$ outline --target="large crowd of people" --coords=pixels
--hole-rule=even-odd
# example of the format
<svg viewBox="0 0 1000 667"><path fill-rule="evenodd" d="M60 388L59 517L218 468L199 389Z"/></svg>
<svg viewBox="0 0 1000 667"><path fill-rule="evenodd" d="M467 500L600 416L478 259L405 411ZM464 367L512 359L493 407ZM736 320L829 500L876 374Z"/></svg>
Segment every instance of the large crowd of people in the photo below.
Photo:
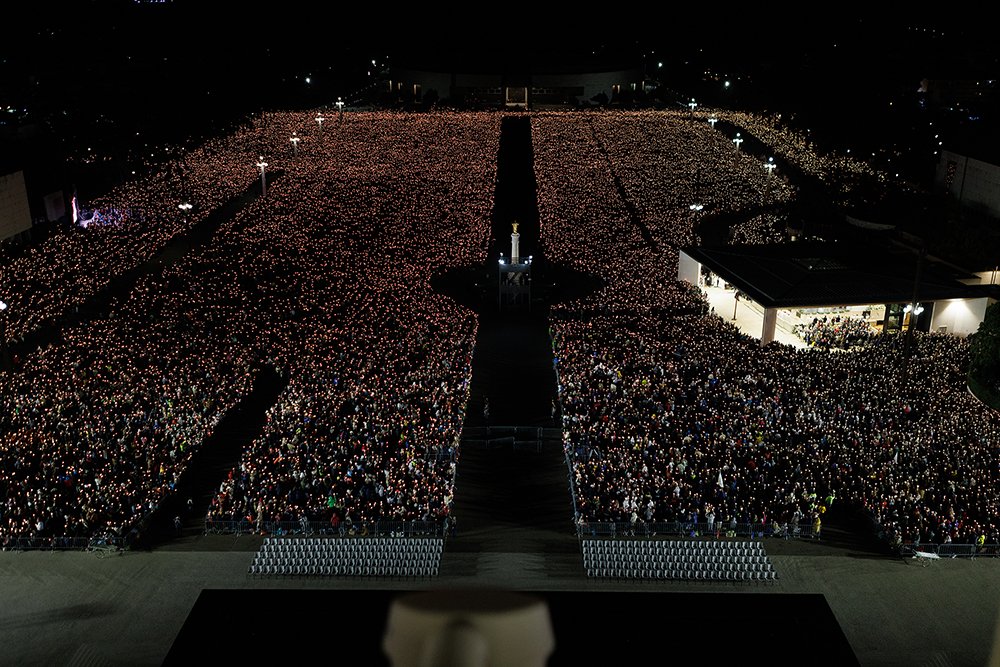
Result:
<svg viewBox="0 0 1000 667"><path fill-rule="evenodd" d="M62 327L59 337L4 371L0 389L0 538L123 531L157 508L225 414L249 393L259 368L273 366L287 382L264 425L210 503L209 522L309 521L336 524L384 519L440 521L449 516L470 379L477 316L430 288L432 271L486 262L502 113L349 113L319 125L310 113L269 113L229 136L209 142L152 177L114 191L91 207L130 212L115 223L62 231L0 271L9 341L59 321L62 315L259 181L259 155L281 175L189 255L139 278L134 289L103 317ZM548 261L602 275L602 290L551 309L563 428L579 516L589 521L812 522L833 499L869 510L889 539L997 542L1000 420L964 391L965 340L947 335L917 334L908 365L898 337L874 336L856 353L760 344L711 312L700 289L676 278L678 249L697 242L697 223L705 214L749 212L741 233L752 243L778 240L780 223L764 211L795 198L795 189L699 116L680 112L532 113L541 238ZM811 165L806 145L783 156ZM764 121L739 116L743 128Z"/></svg>
<svg viewBox="0 0 1000 667"><path fill-rule="evenodd" d="M933 334L917 335L907 374L901 374L903 346L899 337L873 337L860 352L832 353L825 349L798 350L774 342L764 347L720 317L706 313L700 292L675 278L673 243L685 243L694 233L683 203L700 194L694 169L682 169L675 178L663 164L649 170L614 167L623 189L615 188L610 168L596 168L600 154L609 153L613 164L641 163L650 154L685 161L694 128L683 113L650 125L646 114L604 114L600 120L539 116L533 121L540 219L548 256L603 272L607 287L590 298L552 309L566 449L572 465L578 514L584 522L704 520L749 523L812 524L833 500L868 509L888 539L912 541L997 542L997 494L990 492L1000 474L996 445L1000 421L964 390L964 369L969 347L962 338ZM730 207L751 206L759 197L762 175L737 165L756 158L736 153L710 135L697 140L702 150L718 145L711 160ZM639 243L622 210L644 210L642 223L662 241L657 248ZM641 203L676 201L673 217ZM577 123L590 123L594 133L572 129ZM622 202L621 189L635 201Z"/></svg>
<svg viewBox="0 0 1000 667"><path fill-rule="evenodd" d="M830 349L850 349L863 346L878 334L866 319L862 318L843 315L823 315L814 317L811 321L802 323L795 326L795 332L807 345Z"/></svg>
<svg viewBox="0 0 1000 667"><path fill-rule="evenodd" d="M289 367L290 386L270 412L264 434L254 442L214 500L208 516L211 522L248 520L254 524L301 519L334 524L385 519L442 521L450 510L457 459L455 455L465 411L476 327L475 315L430 289L429 278L434 269L485 262L501 119L495 115L428 115L352 114L331 130L344 134L343 144L310 147L320 154L292 163L286 179L267 195L268 224L253 226L263 247L284 247L290 256L262 269L297 316L288 322L289 332L278 341L279 363Z"/></svg>
<svg viewBox="0 0 1000 667"><path fill-rule="evenodd" d="M268 182L267 192L223 224L206 246L140 279L124 301L113 305L109 316L63 328L60 338L7 370L2 392L4 441L0 451L0 537L123 532L149 514L173 489L195 450L210 436L223 415L248 393L258 368L272 364L289 384L269 413L267 425L213 501L209 519L312 519L389 517L442 519L449 511L476 328L475 316L429 288L433 269L485 261L494 186L500 117L494 114L435 115L351 114L320 129L310 114L270 114L228 149L215 144L203 169L188 155L188 182L194 192L229 183L223 165L240 163L242 179L211 202L218 204L259 178L259 153L283 176ZM93 267L62 246L44 246L45 256ZM144 231L123 226L116 233L167 237L178 232L171 219L164 230ZM69 303L87 293L69 286L55 293ZM172 198L173 192L160 192L155 178L143 196ZM67 233L84 238L108 226ZM294 152L287 142L293 132L303 140Z"/></svg>
<svg viewBox="0 0 1000 667"><path fill-rule="evenodd" d="M155 256L169 241L193 227L212 211L243 192L255 182L258 144L253 129L247 128L232 135L209 141L146 178L130 181L93 200L80 193L76 205L79 214L75 224L55 229L50 238L0 267L0 293L10 307L4 312L5 323L0 332L7 342L19 341L40 328L57 324L64 315L109 285L111 281ZM83 221L97 218L109 222L87 225ZM188 211L178 207L186 202L193 206Z"/></svg>

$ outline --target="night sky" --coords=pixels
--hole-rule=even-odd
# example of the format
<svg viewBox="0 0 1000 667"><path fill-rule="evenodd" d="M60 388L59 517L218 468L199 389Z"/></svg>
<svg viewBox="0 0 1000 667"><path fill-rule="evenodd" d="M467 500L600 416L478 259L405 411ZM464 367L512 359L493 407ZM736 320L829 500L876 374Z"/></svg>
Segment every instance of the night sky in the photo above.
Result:
<svg viewBox="0 0 1000 667"><path fill-rule="evenodd" d="M355 99L398 64L434 60L497 68L519 68L556 59L634 64L681 96L695 96L704 104L783 113L837 150L852 147L857 152L919 150L923 159L931 155L928 122L938 121L934 135L947 125L951 142L993 135L998 86L985 83L1000 70L998 54L982 16L924 15L912 8L888 18L874 17L843 4L747 13L747 5L702 5L651 12L642 6L616 3L598 17L585 7L560 15L503 4L448 7L415 3L400 9L368 3L199 1L145 2L86 0L75 2L32 2L7 22L14 27L0 54L0 161L6 170L74 154L99 140L124 157L148 143L161 144L224 131L227 124L261 109L327 107L339 96ZM923 79L983 80L988 94L960 108L923 108L916 92Z"/></svg>

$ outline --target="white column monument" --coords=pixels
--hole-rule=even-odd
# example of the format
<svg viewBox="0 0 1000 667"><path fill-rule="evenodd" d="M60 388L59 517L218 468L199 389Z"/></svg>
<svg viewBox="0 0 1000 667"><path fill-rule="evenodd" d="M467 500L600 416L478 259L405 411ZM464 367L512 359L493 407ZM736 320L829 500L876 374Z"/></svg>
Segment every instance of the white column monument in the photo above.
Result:
<svg viewBox="0 0 1000 667"><path fill-rule="evenodd" d="M511 235L511 264L519 264L519 238L518 227L519 223L514 222L512 225L513 231Z"/></svg>
<svg viewBox="0 0 1000 667"><path fill-rule="evenodd" d="M764 308L761 337L761 345L764 346L775 340L775 334L777 318L777 308Z"/></svg>

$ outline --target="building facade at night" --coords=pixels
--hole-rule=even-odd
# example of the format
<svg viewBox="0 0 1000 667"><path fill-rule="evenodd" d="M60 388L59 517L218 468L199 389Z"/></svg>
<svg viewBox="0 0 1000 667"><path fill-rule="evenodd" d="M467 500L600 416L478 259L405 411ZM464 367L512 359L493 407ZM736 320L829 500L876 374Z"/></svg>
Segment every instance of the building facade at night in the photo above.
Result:
<svg viewBox="0 0 1000 667"><path fill-rule="evenodd" d="M387 90L399 103L418 104L430 99L448 100L457 105L484 108L532 109L585 107L599 102L612 103L641 91L643 85L641 71L637 68L608 65L573 69L553 64L532 64L510 67L502 64L483 62L474 67L453 68L408 66L393 68Z"/></svg>
<svg viewBox="0 0 1000 667"><path fill-rule="evenodd" d="M979 209L993 216L1000 216L1000 167L995 163L978 159L952 151L941 151L935 179L937 185L954 197L958 202L971 208Z"/></svg>

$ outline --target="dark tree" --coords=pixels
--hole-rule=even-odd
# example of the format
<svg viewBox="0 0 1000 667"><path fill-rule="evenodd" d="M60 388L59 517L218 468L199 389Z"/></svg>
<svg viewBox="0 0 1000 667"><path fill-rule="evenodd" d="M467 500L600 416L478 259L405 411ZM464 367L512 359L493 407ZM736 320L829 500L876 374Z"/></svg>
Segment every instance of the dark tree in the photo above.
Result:
<svg viewBox="0 0 1000 667"><path fill-rule="evenodd" d="M995 393L1000 389L1000 301L988 307L985 316L976 333L970 336L970 376L975 380Z"/></svg>

